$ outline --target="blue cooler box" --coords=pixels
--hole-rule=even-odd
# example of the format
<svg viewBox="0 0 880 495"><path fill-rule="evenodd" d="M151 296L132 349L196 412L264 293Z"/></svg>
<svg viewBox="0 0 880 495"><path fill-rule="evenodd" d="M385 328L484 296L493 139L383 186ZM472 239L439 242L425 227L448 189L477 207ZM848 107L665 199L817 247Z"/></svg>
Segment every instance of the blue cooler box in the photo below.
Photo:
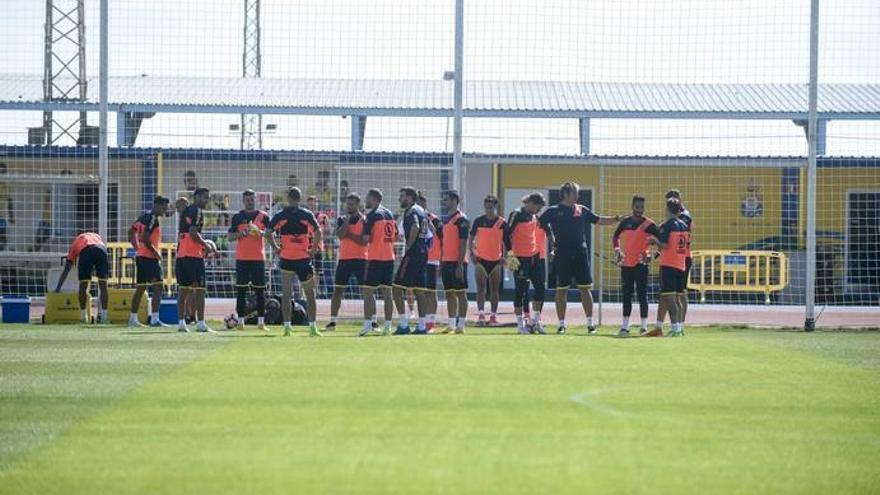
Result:
<svg viewBox="0 0 880 495"><path fill-rule="evenodd" d="M5 323L29 323L30 317L30 298L25 296L10 296L2 297L2 322Z"/></svg>
<svg viewBox="0 0 880 495"><path fill-rule="evenodd" d="M159 316L160 321L166 324L176 325L179 321L177 305L177 300L173 298L163 298L160 303Z"/></svg>

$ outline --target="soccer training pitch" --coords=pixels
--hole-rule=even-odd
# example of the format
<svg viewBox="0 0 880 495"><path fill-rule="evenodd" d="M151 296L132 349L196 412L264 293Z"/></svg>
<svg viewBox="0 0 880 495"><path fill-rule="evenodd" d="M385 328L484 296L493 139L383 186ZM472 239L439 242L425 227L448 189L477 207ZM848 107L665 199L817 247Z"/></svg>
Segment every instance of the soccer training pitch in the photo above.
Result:
<svg viewBox="0 0 880 495"><path fill-rule="evenodd" d="M282 338L277 327L268 336L254 331L183 335L117 327L0 326L0 493L78 494L158 493L451 493L878 493L880 484L880 334L817 332L812 334L727 328L690 329L684 339L610 338L611 327L600 336L516 336L511 329L473 330L462 336L353 337L356 328L346 326L322 339L308 338L300 327L295 337Z"/></svg>

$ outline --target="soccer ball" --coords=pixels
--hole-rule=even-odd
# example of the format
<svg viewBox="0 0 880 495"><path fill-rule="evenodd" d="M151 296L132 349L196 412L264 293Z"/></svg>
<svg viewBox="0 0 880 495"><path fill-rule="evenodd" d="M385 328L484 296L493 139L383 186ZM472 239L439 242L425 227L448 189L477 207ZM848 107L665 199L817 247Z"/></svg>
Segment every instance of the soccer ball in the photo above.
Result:
<svg viewBox="0 0 880 495"><path fill-rule="evenodd" d="M217 248L216 244L213 240L207 239L209 240L205 240L206 245L210 248L210 254L208 254L209 258L217 255Z"/></svg>
<svg viewBox="0 0 880 495"><path fill-rule="evenodd" d="M238 317L234 314L228 314L224 319L224 324L227 329L232 329L236 328L239 322Z"/></svg>

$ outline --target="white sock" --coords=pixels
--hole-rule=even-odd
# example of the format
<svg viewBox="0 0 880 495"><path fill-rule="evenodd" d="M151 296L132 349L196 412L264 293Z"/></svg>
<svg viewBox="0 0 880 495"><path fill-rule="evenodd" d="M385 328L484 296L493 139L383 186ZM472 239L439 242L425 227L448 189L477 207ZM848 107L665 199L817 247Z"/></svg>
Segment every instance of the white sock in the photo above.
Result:
<svg viewBox="0 0 880 495"><path fill-rule="evenodd" d="M377 315L373 315L371 318L371 321L374 322L378 322L378 317Z"/></svg>
<svg viewBox="0 0 880 495"><path fill-rule="evenodd" d="M565 320L563 319L561 320L559 320L559 326L561 327L565 327L566 325Z"/></svg>
<svg viewBox="0 0 880 495"><path fill-rule="evenodd" d="M463 329L465 328L466 318L464 317L461 317L457 318L457 328L459 329Z"/></svg>
<svg viewBox="0 0 880 495"><path fill-rule="evenodd" d="M363 325L363 329L371 329L372 327L372 321L369 319L365 319Z"/></svg>
<svg viewBox="0 0 880 495"><path fill-rule="evenodd" d="M516 318L517 324L519 328L522 328L524 325L524 320L522 315L517 315Z"/></svg>
<svg viewBox="0 0 880 495"><path fill-rule="evenodd" d="M198 328L205 328L206 326L206 324L204 320L198 320L197 325Z"/></svg>
<svg viewBox="0 0 880 495"><path fill-rule="evenodd" d="M186 322L185 319L179 319L179 327L184 327L186 326Z"/></svg>
<svg viewBox="0 0 880 495"><path fill-rule="evenodd" d="M391 321L386 320L384 323L384 326L386 330L390 330L391 326Z"/></svg>
<svg viewBox="0 0 880 495"><path fill-rule="evenodd" d="M417 329L420 330L425 330L426 326L426 318L422 317L420 317L419 319L418 317Z"/></svg>
<svg viewBox="0 0 880 495"><path fill-rule="evenodd" d="M630 317L623 317L623 322L621 328L626 329L630 328L629 327L629 321Z"/></svg>
<svg viewBox="0 0 880 495"><path fill-rule="evenodd" d="M289 321L285 321L284 324L284 328L286 329L290 329L291 327L291 322Z"/></svg>
<svg viewBox="0 0 880 495"><path fill-rule="evenodd" d="M87 312L87 310L83 309L81 311L81 319L82 321L86 321L88 317Z"/></svg>
<svg viewBox="0 0 880 495"><path fill-rule="evenodd" d="M160 322L160 319L158 313L151 313L150 318L150 322L152 323L156 323Z"/></svg>
<svg viewBox="0 0 880 495"><path fill-rule="evenodd" d="M331 316L330 318L330 322L335 324L336 322L337 324L337 316Z"/></svg>
<svg viewBox="0 0 880 495"><path fill-rule="evenodd" d="M655 328L657 328L662 329L663 325L663 321L661 320L657 320L655 324Z"/></svg>
<svg viewBox="0 0 880 495"><path fill-rule="evenodd" d="M647 326L647 318L641 318L640 328L646 328Z"/></svg>
<svg viewBox="0 0 880 495"><path fill-rule="evenodd" d="M450 317L448 326L452 328L457 328L458 326L458 317Z"/></svg>
<svg viewBox="0 0 880 495"><path fill-rule="evenodd" d="M426 317L428 323L434 323L436 315L434 314L428 314Z"/></svg>
<svg viewBox="0 0 880 495"><path fill-rule="evenodd" d="M259 316L258 319L258 324L260 325L264 325L265 321L265 317L261 316Z"/></svg>
<svg viewBox="0 0 880 495"><path fill-rule="evenodd" d="M409 322L409 318L408 314L404 313L399 315L399 321L398 326L400 327L404 327L408 326Z"/></svg>
<svg viewBox="0 0 880 495"><path fill-rule="evenodd" d="M586 317L587 326L591 328L593 327L593 317L591 316L587 316L589 317Z"/></svg>
<svg viewBox="0 0 880 495"><path fill-rule="evenodd" d="M130 313L129 323L130 322L137 322L139 321L138 314L136 313Z"/></svg>

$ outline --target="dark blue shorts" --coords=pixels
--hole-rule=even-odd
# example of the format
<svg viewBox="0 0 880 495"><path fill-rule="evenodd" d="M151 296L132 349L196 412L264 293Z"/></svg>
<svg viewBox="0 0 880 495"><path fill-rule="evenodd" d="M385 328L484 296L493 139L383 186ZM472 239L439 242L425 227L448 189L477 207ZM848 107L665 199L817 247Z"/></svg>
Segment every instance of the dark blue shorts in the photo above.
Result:
<svg viewBox="0 0 880 495"><path fill-rule="evenodd" d="M283 258L279 260L279 267L282 271L295 273L299 280L303 282L310 280L315 276L315 270L310 258L295 260L287 260Z"/></svg>
<svg viewBox="0 0 880 495"><path fill-rule="evenodd" d="M340 287L346 287L352 285L359 286L363 285L363 281L365 273L365 260L359 259L347 259L338 261L335 273L334 281L334 285ZM350 283L354 278L354 284Z"/></svg>
<svg viewBox="0 0 880 495"><path fill-rule="evenodd" d="M444 289L446 291L466 291L468 286L467 281L467 263L464 263L462 271L463 275L460 279L456 274L458 262L441 262L441 272Z"/></svg>
<svg viewBox="0 0 880 495"><path fill-rule="evenodd" d="M677 293L685 293L687 284L686 277L686 272L672 267L660 266L660 272L661 284L660 295L663 295Z"/></svg>
<svg viewBox="0 0 880 495"><path fill-rule="evenodd" d="M176 275L178 286L185 287L205 287L205 262L203 258L193 257L182 257L176 259Z"/></svg>
<svg viewBox="0 0 880 495"><path fill-rule="evenodd" d="M264 261L256 260L236 260L236 285L242 287L252 286L254 288L266 288L266 269Z"/></svg>
<svg viewBox="0 0 880 495"><path fill-rule="evenodd" d="M394 261L388 260L368 260L366 263L365 273L363 281L363 285L370 288L387 287L391 287L394 273Z"/></svg>
<svg viewBox="0 0 880 495"><path fill-rule="evenodd" d="M87 281L91 280L93 272L99 280L107 280L109 277L109 264L107 251L103 246L95 245L89 245L80 252L77 262L78 270L78 281Z"/></svg>
<svg viewBox="0 0 880 495"><path fill-rule="evenodd" d="M398 267L394 281L394 285L402 287L415 289L424 288L425 284L425 270L427 263L427 251L414 249L405 254Z"/></svg>
<svg viewBox="0 0 880 495"><path fill-rule="evenodd" d="M136 268L136 281L137 285L143 285L154 284L163 281L163 271L159 259L137 256L135 260Z"/></svg>
<svg viewBox="0 0 880 495"><path fill-rule="evenodd" d="M585 249L573 252L558 252L554 258L554 265L556 276L556 288L567 288L574 285L580 288L590 288L593 284L589 254Z"/></svg>
<svg viewBox="0 0 880 495"><path fill-rule="evenodd" d="M436 291L437 287L437 281L439 265L435 264L427 264L425 271L425 283L424 287L429 290Z"/></svg>

